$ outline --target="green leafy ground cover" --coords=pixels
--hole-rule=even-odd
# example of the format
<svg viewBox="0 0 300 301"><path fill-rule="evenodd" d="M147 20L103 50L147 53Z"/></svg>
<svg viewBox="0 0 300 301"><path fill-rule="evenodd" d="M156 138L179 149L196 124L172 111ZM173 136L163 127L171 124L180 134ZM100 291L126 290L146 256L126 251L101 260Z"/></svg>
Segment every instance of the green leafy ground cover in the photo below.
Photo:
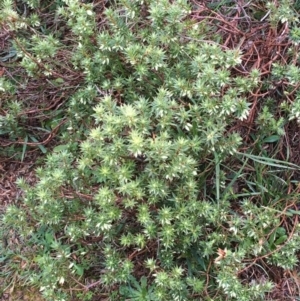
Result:
<svg viewBox="0 0 300 301"><path fill-rule="evenodd" d="M0 255L2 294L16 286L37 289L45 300L285 300L299 296L298 256L300 247L299 226L299 122L300 114L298 42L299 38L298 1L250 1L246 3L231 1L171 1L163 0L75 1L4 0L1 6L0 20L2 41L0 86L1 100L0 130L1 156L24 162L30 158L35 169L35 180L20 176L16 182L23 194L11 200L1 217L1 241Z"/></svg>

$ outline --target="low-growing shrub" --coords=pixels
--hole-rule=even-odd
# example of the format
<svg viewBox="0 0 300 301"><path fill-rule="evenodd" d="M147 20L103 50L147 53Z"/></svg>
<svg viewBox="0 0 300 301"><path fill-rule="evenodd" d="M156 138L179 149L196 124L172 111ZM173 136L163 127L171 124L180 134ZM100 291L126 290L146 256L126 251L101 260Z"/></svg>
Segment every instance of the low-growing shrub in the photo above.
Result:
<svg viewBox="0 0 300 301"><path fill-rule="evenodd" d="M79 293L78 298L92 299L91 291L111 300L241 300L263 300L274 285L263 266L265 261L285 269L292 269L297 263L296 253L300 247L299 226L285 227L281 221L296 222L298 212L295 208L296 197L287 198L285 192L290 183L279 177L278 173L298 167L271 158L239 152L243 137L229 128L248 117L251 105L246 98L262 81L259 70L253 69L242 76L233 71L241 62L241 49L229 49L219 44L220 38L211 22L205 21L198 22L190 17L192 6L187 0L133 1L125 0L108 3L101 15L102 20L97 20L93 5L73 0L63 0L55 8L55 20L70 29L72 50L68 59L69 68L82 71L83 78L75 92L73 88L63 112L68 119L59 145L46 157L45 164L36 170L38 183L30 187L24 179L18 179L18 186L25 192L21 203L9 206L2 220L3 229L14 229L20 236L23 246L12 250L10 257L20 260L20 280L29 285L38 286L46 300L73 300L76 290L89 291L87 295ZM27 72L29 77L46 76L61 84L61 78L55 58L62 46L59 36L39 33L25 40L21 39L15 43L21 65ZM299 119L298 100L286 109L291 114L284 119L275 118L268 105L264 106L257 120L258 129L267 137L284 134L283 126L287 119ZM6 1L6 13L12 30L22 30L23 17L8 9L10 1ZM19 135L6 115L0 122L9 132ZM246 274L255 266L262 270L260 278L252 279ZM39 7L36 1L24 1L32 9ZM281 185L282 191L273 192L272 185ZM283 76L287 76L293 71L290 65ZM14 22L8 18L14 14ZM7 89L3 80L3 92ZM12 109L18 110L18 102Z"/></svg>

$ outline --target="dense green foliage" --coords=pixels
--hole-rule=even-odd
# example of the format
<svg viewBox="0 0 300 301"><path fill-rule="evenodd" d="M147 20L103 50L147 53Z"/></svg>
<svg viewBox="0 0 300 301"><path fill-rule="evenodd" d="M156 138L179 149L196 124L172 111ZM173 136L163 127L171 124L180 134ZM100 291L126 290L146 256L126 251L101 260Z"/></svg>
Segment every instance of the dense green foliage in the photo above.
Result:
<svg viewBox="0 0 300 301"><path fill-rule="evenodd" d="M9 206L2 219L3 234L8 229L14 229L22 241L22 246L0 250L8 265L19 256L26 264L8 269L7 277L18 270L20 283L39 287L46 300L92 299L93 294L115 300L252 300L265 300L265 294L273 288L272 280L264 273L264 281L239 276L253 265L264 271L263 262L290 270L298 263L297 252L300 248L300 227L286 228L282 221L293 222L298 195L285 193L295 182L290 175L298 166L272 158L261 149L264 143L276 142L285 134L284 125L300 116L300 97L281 103L280 118L274 114L274 99L263 101L257 121L256 144L245 153L240 148L243 143L241 135L228 129L249 116L251 106L246 97L258 87L286 79L284 95L294 92L300 73L297 64L292 61L284 66L274 63L270 78L262 79L260 71L254 68L242 76L232 72L241 62L242 50L225 48L220 44L221 38L213 24L205 20L198 22L190 17L193 5L185 0L111 1L103 11L101 22L96 19L96 5L69 0L51 2L26 0L21 1L29 11L26 17L21 14L22 6L14 8L11 1L4 0L0 20L15 34L12 48L17 54L18 63L27 77L47 81L67 95L66 102L59 110L47 112L48 116L38 127L50 132L63 120L54 149L47 154L44 164L36 169L38 180L35 186L29 186L23 178L17 181L24 194L22 202ZM18 101L16 95L21 77L16 82L3 76L0 80L0 92L6 112L0 119L1 133L14 141L19 137L36 141L31 129L22 127L28 117L20 114L26 105ZM290 3L286 1L280 8L270 6L272 22L284 22L293 16L292 25L299 21ZM47 9L57 26L43 27L44 16L36 13ZM69 85L67 72L80 72L81 82ZM24 156L25 146L9 151L19 151ZM291 39L297 44L295 28ZM64 53L66 60L57 60ZM74 288L84 292L76 294Z"/></svg>

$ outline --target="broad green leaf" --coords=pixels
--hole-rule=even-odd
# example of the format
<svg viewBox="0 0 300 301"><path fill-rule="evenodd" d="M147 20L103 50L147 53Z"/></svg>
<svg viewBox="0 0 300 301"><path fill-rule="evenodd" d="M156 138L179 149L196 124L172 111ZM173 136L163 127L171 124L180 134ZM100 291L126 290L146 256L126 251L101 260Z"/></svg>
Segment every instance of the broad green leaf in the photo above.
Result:
<svg viewBox="0 0 300 301"><path fill-rule="evenodd" d="M276 142L280 140L280 136L278 135L272 135L268 137L263 140L263 143L272 143Z"/></svg>

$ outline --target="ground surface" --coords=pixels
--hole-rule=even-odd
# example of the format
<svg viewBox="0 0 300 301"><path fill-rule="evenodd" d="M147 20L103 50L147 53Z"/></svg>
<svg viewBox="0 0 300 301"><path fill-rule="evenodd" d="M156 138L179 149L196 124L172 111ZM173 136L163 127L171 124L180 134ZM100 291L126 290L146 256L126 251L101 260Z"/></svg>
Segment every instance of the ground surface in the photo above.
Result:
<svg viewBox="0 0 300 301"><path fill-rule="evenodd" d="M218 18L221 25L218 31L224 36L224 46L230 48L234 48L239 45L243 51L243 68L247 69L256 68L260 69L267 77L271 68L272 61L284 62L286 58L289 45L287 28L283 26L278 28L277 31L271 28L268 23L256 22L251 23L251 29L247 35L235 32L233 27L226 28L226 24L235 24L235 26L241 28L249 27L249 20L245 17L238 17L234 20L228 16L224 16L215 14L215 18ZM24 177L27 183L32 184L36 181L34 170L36 166L36 160L42 155L38 148L37 148L27 151L23 162L14 156L5 158L0 158L0 214L4 213L7 205L16 203L21 200L22 193L17 187L15 182L18 177ZM268 295L268 300L288 301L299 300L296 296L300 296L300 289L299 268L292 271L286 271L268 266L266 268L273 277L275 285L274 290ZM281 160L286 160L295 164L300 165L300 126L295 122L291 122L285 126L286 133L280 142L280 150L277 158ZM274 90L268 91L257 91L251 97L252 108L251 113L247 121L242 123L237 124L233 130L242 133L244 140L250 146L252 142L249 136L250 129L255 131L255 119L259 110L260 95L267 93L262 97L273 96ZM42 300L38 291L11 286L0 298L1 301ZM38 86L36 82L31 85L32 90L19 95L23 100L27 100L27 93L32 95L30 105L30 109L39 108L41 99L38 97L32 97L39 95L40 91L36 90ZM61 103L53 97L53 91L48 91L44 90L43 98L47 103L51 102L52 105L46 107L52 110ZM0 32L0 51L8 49L9 45L7 42L9 37ZM200 8L193 14L194 19L203 20L208 14L199 5ZM7 247L20 243L17 237L12 233L8 233ZM19 73L19 70L14 68L6 69L2 66L0 69L0 76ZM295 180L299 180L300 174L296 172L293 176ZM0 147L3 147L8 142L0 140ZM100 11L98 20L101 20L101 13L100 6L97 6ZM239 74L242 70L234 70ZM253 270L253 275L258 271ZM259 278L261 282L264 278ZM280 41L277 37L281 37Z"/></svg>

